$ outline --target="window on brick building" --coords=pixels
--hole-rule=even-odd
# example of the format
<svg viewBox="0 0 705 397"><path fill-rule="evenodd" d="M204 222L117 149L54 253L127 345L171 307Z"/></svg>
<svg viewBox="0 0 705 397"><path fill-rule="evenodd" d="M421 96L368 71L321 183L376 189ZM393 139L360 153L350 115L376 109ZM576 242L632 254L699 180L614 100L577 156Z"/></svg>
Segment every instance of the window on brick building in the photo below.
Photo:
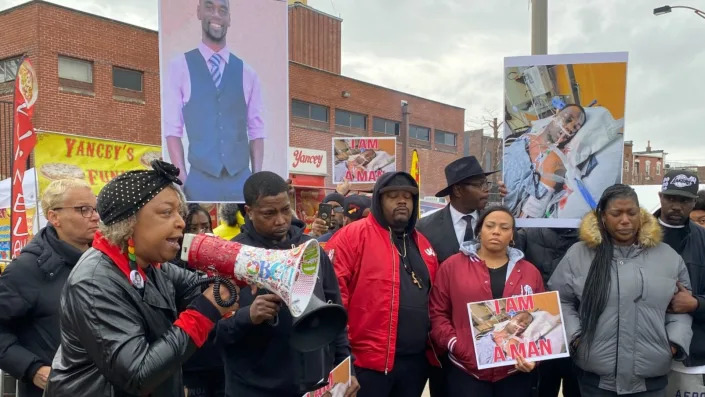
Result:
<svg viewBox="0 0 705 397"><path fill-rule="evenodd" d="M629 161L626 161L625 159L624 164L624 170L628 172L629 170Z"/></svg>
<svg viewBox="0 0 705 397"><path fill-rule="evenodd" d="M113 86L116 88L129 90L141 92L143 89L143 72L139 71L122 68L113 66Z"/></svg>
<svg viewBox="0 0 705 397"><path fill-rule="evenodd" d="M660 161L656 163L656 175L661 175L661 163Z"/></svg>
<svg viewBox="0 0 705 397"><path fill-rule="evenodd" d="M451 146L457 146L457 134L449 132L439 130L435 130L434 137L434 142L437 144L441 144Z"/></svg>
<svg viewBox="0 0 705 397"><path fill-rule="evenodd" d="M640 162L639 160L635 160L633 170L633 174L638 176L640 167Z"/></svg>
<svg viewBox="0 0 705 397"><path fill-rule="evenodd" d="M409 136L412 138L423 141L430 141L430 129L428 128L414 125L410 125L409 128Z"/></svg>
<svg viewBox="0 0 705 397"><path fill-rule="evenodd" d="M8 58L0 60L0 83L8 82L14 80L19 66L21 61L21 55L16 57Z"/></svg>
<svg viewBox="0 0 705 397"><path fill-rule="evenodd" d="M382 133L390 135L394 135L398 136L400 132L400 123L395 121L374 117L373 120L373 130L376 132Z"/></svg>
<svg viewBox="0 0 705 397"><path fill-rule="evenodd" d="M89 61L63 56L58 56L58 74L60 79L70 80L85 83L93 83L93 63Z"/></svg>
<svg viewBox="0 0 705 397"><path fill-rule="evenodd" d="M335 109L335 124L338 126L348 127L351 128L364 130L366 129L367 117L366 115L355 113L339 109Z"/></svg>
<svg viewBox="0 0 705 397"><path fill-rule="evenodd" d="M650 169L651 165L651 161L650 160L646 160L645 163L645 174L647 177L651 175Z"/></svg>
<svg viewBox="0 0 705 397"><path fill-rule="evenodd" d="M314 104L297 100L292 100L292 116L323 122L328 122L329 118L329 108L321 105Z"/></svg>

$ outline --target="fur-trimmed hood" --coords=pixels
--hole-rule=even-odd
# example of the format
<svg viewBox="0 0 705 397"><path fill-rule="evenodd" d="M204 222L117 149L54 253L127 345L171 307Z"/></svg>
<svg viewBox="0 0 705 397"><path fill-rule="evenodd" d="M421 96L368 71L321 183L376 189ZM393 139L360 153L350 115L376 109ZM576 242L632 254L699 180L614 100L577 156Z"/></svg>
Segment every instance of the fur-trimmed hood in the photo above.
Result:
<svg viewBox="0 0 705 397"><path fill-rule="evenodd" d="M656 218L646 210L642 208L640 210L641 225L638 234L638 243L645 248L652 248L662 242L662 230ZM602 241L602 237L599 230L597 216L595 211L591 211L582 219L579 231L579 239L584 242L591 248L596 248Z"/></svg>

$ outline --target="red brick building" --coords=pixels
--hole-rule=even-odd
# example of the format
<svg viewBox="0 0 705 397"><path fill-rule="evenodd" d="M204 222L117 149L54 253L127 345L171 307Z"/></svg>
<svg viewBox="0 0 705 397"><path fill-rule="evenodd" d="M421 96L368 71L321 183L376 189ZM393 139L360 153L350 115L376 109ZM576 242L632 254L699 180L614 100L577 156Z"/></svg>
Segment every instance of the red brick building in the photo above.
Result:
<svg viewBox="0 0 705 397"><path fill-rule="evenodd" d="M39 93L33 120L36 129L150 144L160 144L160 109L158 36L157 32L42 1L35 0L0 12L0 24L2 31L0 38L0 101L11 102L14 86L14 76L19 58L23 55L29 56L38 75ZM5 178L9 175L10 132L6 127L0 130L1 152L0 177ZM7 120L0 120L0 125L7 126ZM0 117L6 118L5 113L0 111Z"/></svg>
<svg viewBox="0 0 705 397"><path fill-rule="evenodd" d="M666 153L662 150L652 150L649 140L645 151L632 152L632 157L631 184L636 185L657 185L662 184L663 176L666 172Z"/></svg>
<svg viewBox="0 0 705 397"><path fill-rule="evenodd" d="M39 98L35 106L34 126L41 130L152 144L160 144L160 106L158 32L38 0L33 1L0 12L0 26L4 27L0 41L0 101L11 102L17 64L22 55L30 56L39 77ZM402 101L407 103L410 139L407 158L415 148L419 152L422 182L422 195L431 195L444 186L444 165L464 154L464 109L346 77L341 75L341 20L296 2L289 7L290 94L291 98L290 146L323 150L328 153L327 173L331 173L332 151L331 138L335 136L398 136L397 169L402 169L402 142L406 121L402 113ZM0 178L9 176L10 142L11 132L7 126L0 129L1 154ZM0 111L0 125L9 125L6 114ZM329 176L325 181L328 186L332 184Z"/></svg>
<svg viewBox="0 0 705 397"><path fill-rule="evenodd" d="M298 2L289 6L289 47L290 53L289 84L292 103L290 122L290 146L323 150L327 151L329 162L327 170L330 176L333 158L331 137L363 136L382 137L397 136L397 170L403 170L402 147L406 117L408 117L409 133L408 154L409 164L413 149L417 149L420 163L422 196L430 196L445 186L444 166L464 154L464 109L350 78L340 74L341 56L341 19L329 15ZM403 114L402 103L407 103L408 116ZM329 175L325 180L326 186L332 186L332 181Z"/></svg>

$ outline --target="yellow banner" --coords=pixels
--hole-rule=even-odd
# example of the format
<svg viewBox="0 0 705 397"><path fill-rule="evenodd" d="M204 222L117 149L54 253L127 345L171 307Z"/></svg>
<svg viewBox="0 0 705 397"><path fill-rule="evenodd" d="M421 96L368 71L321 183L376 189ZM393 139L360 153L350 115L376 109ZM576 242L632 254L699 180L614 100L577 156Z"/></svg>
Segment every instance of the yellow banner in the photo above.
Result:
<svg viewBox="0 0 705 397"><path fill-rule="evenodd" d="M10 208L0 208L0 270L2 270L6 261L10 260L11 214ZM34 208L26 208L27 225L29 234L28 242L32 238L33 232L32 232L36 209Z"/></svg>
<svg viewBox="0 0 705 397"><path fill-rule="evenodd" d="M148 145L84 137L59 133L41 132L34 150L39 189L39 198L51 182L58 179L69 178L83 179L91 185L93 192L97 195L104 185L116 176L131 170L147 169L152 160L161 158L161 146Z"/></svg>

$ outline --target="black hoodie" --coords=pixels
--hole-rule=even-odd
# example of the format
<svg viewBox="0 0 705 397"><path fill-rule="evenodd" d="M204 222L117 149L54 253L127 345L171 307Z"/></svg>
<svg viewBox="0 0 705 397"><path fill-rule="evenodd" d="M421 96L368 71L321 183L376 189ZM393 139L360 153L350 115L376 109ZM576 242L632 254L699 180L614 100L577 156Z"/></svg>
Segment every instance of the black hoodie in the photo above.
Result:
<svg viewBox="0 0 705 397"><path fill-rule="evenodd" d="M407 356L423 356L426 350L430 321L428 313L428 300L430 289L430 276L427 267L415 242L411 235L414 230L418 215L419 195L414 193L411 216L403 232L393 232L383 213L380 190L388 186L394 180L399 181L399 176L408 180L408 186L419 189L414 179L408 174L404 172L393 172L382 175L375 185L373 195L371 212L377 222L384 228L390 230L390 236L399 254L399 264L400 292L398 318L398 327L396 343L396 355L400 357ZM419 281L421 288L414 281L414 277Z"/></svg>
<svg viewBox="0 0 705 397"><path fill-rule="evenodd" d="M216 343L221 349L225 364L226 386L226 396L248 397L285 396L299 397L322 379L327 379L329 371L351 354L346 330L342 331L334 343L318 351L304 354L294 351L290 346L288 340L291 332L293 319L288 309L284 306L280 311L277 325L273 326L266 322L259 325L252 324L249 314L249 306L255 299L249 287L240 290L240 308L233 317L219 321L217 326ZM303 243L311 238L303 233L305 224L294 218L284 241L274 241L257 234L249 218L243 227L242 232L232 240L250 246L272 249L290 249ZM323 301L331 301L340 305L341 299L336 276L328 256L321 250L319 281L315 288L314 294ZM256 294L267 294L271 292L261 289Z"/></svg>

